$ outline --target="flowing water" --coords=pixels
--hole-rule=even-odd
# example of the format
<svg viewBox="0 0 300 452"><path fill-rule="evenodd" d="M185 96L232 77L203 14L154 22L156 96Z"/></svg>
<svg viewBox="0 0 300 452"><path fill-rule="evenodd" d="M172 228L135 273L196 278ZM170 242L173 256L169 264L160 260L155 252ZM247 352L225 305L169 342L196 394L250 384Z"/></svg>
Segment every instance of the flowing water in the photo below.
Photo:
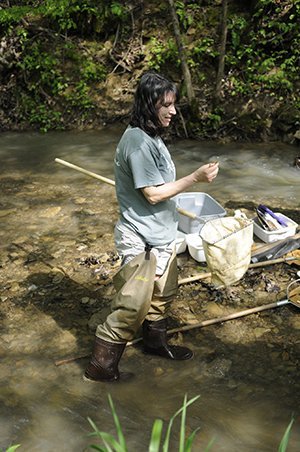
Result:
<svg viewBox="0 0 300 452"><path fill-rule="evenodd" d="M190 398L201 395L188 409L187 426L189 432L200 426L194 450L201 451L214 438L213 452L275 452L291 417L295 418L288 452L300 451L299 385L294 386L295 372L300 372L291 361L279 362L280 352L265 341L259 340L252 343L221 341L211 328L187 336L186 341L193 343L197 358L185 363L167 363L128 348L120 366L135 373L134 379L114 384L85 384L81 378L86 361L80 360L58 367L53 364L54 359L67 354L67 349L77 350L85 342L76 335L67 311L63 315L49 314L48 306L28 304L22 294L38 291L33 275L21 273L18 253L10 244L42 243L43 253L49 245L54 256L62 259L67 249L77 240L83 249L86 244L82 226L87 216L91 224L88 234L91 239L100 226L88 207L106 202L110 219L102 220L101 229L111 232L116 218L116 204L108 186L104 193L105 199L94 200L97 181L54 163L55 156L107 177L113 179L113 157L116 144L123 128L115 125L100 132L26 133L5 133L1 135L0 150L0 208L1 270L11 265L11 281L1 278L1 304L18 297L13 313L8 309L2 316L0 351L0 450L12 444L21 444L20 452L82 451L96 440L86 437L91 430L86 417L93 419L101 430L114 433L114 424L107 397L110 392L122 425L130 452L146 451L154 418L162 418L165 425L181 405L185 393ZM220 163L220 173L214 184L194 186L194 190L207 192L223 205L227 203L264 204L298 211L300 171L292 165L298 151L294 147L281 144L220 144L180 140L170 145L179 177L191 171L199 164L217 159ZM74 213L74 203L85 205L85 218ZM85 318L75 318L76 325L82 325L82 336L87 336ZM45 282L39 296L47 296L48 287ZM299 321L295 330L295 342L299 344ZM269 325L274 334L281 330L279 325ZM201 354L215 357L210 361L203 362ZM178 438L176 426L173 442ZM63 205L63 213L56 215ZM296 308L293 316L300 316ZM177 450L174 443L170 450ZM272 371L274 361L277 367Z"/></svg>

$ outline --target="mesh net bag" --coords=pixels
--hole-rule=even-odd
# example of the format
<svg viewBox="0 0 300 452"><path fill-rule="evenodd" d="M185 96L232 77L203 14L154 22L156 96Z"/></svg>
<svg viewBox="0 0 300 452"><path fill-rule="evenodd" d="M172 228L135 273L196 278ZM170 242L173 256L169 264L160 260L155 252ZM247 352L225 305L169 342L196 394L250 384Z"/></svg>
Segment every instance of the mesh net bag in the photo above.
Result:
<svg viewBox="0 0 300 452"><path fill-rule="evenodd" d="M201 230L200 235L203 241L203 246L207 263L212 275L212 283L217 287L228 286L240 280L248 269L251 258L251 248L253 241L253 221L248 219L236 217L224 217L212 220L206 223Z"/></svg>

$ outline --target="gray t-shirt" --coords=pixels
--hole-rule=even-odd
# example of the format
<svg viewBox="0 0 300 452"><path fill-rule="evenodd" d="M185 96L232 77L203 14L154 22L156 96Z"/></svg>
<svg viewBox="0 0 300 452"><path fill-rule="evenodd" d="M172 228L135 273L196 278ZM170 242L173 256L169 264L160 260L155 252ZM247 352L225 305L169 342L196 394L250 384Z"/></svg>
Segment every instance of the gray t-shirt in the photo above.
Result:
<svg viewBox="0 0 300 452"><path fill-rule="evenodd" d="M150 245L157 246L168 244L176 239L177 223L176 203L171 199L152 205L145 198L140 188L160 185L169 182L174 181L176 176L174 164L167 148L160 137L152 138L139 128L133 128L129 126L125 131L116 149L115 162L115 172L116 192L119 204L121 222L136 232Z"/></svg>

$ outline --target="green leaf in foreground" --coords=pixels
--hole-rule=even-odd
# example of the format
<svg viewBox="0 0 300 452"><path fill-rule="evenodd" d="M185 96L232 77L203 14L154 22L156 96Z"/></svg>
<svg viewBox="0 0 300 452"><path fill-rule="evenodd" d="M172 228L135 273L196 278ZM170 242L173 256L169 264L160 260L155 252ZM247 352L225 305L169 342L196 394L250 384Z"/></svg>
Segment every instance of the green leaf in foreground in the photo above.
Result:
<svg viewBox="0 0 300 452"><path fill-rule="evenodd" d="M286 451L289 440L291 430L294 420L295 419L292 419L289 424L285 432L278 449L278 452L284 452Z"/></svg>
<svg viewBox="0 0 300 452"><path fill-rule="evenodd" d="M149 452L159 452L161 439L162 434L163 422L161 419L156 419L153 424L151 438L149 448Z"/></svg>
<svg viewBox="0 0 300 452"><path fill-rule="evenodd" d="M172 427L175 419L181 414L180 432L178 452L192 452L192 447L199 428L196 428L186 439L186 420L187 408L201 396L197 396L188 401L187 395L185 395L182 407L171 417L166 432L164 441L161 450L161 445L163 429L163 421L160 419L156 419L153 424L152 429L150 443L148 447L148 452L170 452L170 440ZM102 439L104 446L92 445L88 447L99 452L128 452L125 440L119 419L116 412L111 396L109 394L108 398L117 432L118 440L114 438L111 434L105 432L99 431L95 423L89 417L88 420L94 431L88 435ZM289 440L290 434L294 419L292 419L287 428L283 436L277 452L286 452ZM209 452L215 440L213 437L205 448L203 452ZM19 445L10 447L6 452L14 452ZM174 451L174 446L172 445L172 452Z"/></svg>

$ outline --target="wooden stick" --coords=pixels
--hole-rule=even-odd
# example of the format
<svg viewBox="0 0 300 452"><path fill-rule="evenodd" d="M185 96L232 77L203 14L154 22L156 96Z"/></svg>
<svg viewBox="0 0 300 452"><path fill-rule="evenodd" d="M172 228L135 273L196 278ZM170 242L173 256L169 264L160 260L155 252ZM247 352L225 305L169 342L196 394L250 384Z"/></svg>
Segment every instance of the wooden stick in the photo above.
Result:
<svg viewBox="0 0 300 452"><path fill-rule="evenodd" d="M97 179L110 185L115 186L115 182L112 180L108 178L104 177L80 167L70 163L64 160L57 158L55 158L55 162L59 163L65 166L78 171L85 174L89 176Z"/></svg>
<svg viewBox="0 0 300 452"><path fill-rule="evenodd" d="M279 263L297 260L300 260L300 257L291 256L291 257L282 258L278 258L273 260L269 260L255 263L251 263L248 268L254 268L266 266ZM206 272L208 273L204 273L185 278L179 279L178 282L179 285L204 279L211 277L211 272Z"/></svg>
<svg viewBox="0 0 300 452"><path fill-rule="evenodd" d="M97 179L101 181L110 185L115 186L115 182L111 179L101 176L95 173L73 164L59 158L55 158L55 162L59 163L65 166L78 171L89 176ZM195 219L203 223L203 219L194 213L178 207L177 210L180 213L192 219ZM259 246L253 251L252 255L258 254L265 249L268 249L281 242L282 241L277 241L279 242L274 242L270 244ZM294 234L293 238L299 238L300 234Z"/></svg>
<svg viewBox="0 0 300 452"><path fill-rule="evenodd" d="M183 327L174 328L167 331L167 336L175 333L182 332L211 325L220 323L238 318L266 310L282 306L288 304L289 300L285 299L280 301L271 303L264 305L251 308L241 311L236 312L222 317L205 320L201 322L195 324L182 326ZM142 340L142 338L138 338L126 344L128 345L133 345L138 342Z"/></svg>
<svg viewBox="0 0 300 452"><path fill-rule="evenodd" d="M266 310L271 309L285 305L289 303L289 300L285 299L287 300L283 300L252 308L237 312L217 318L207 320L194 324L171 329L167 331L167 336L175 333L182 332L211 325L220 323L238 318ZM55 365L58 366L72 362L76 360L86 358L90 356L90 353L85 355L81 355L76 357L72 357L60 360L55 361ZM131 341L127 342L126 346L130 346L142 341L142 336Z"/></svg>
<svg viewBox="0 0 300 452"><path fill-rule="evenodd" d="M59 158L55 158L55 162L59 163L65 166L78 171L108 184L115 186L115 182L108 178L99 175L95 173L73 164ZM251 268L263 266L286 261L289 260L297 260L297 258L290 259L288 258L279 258L279 259L260 262L248 265L250 269ZM177 284L182 284L190 282L196 281L210 277L211 277L211 272L197 275L179 280ZM190 218L195 219L202 221L200 217L198 217L195 213L187 211L184 209L178 207L177 210L180 213ZM251 254L253 255L257 250ZM266 245L269 247L271 245ZM261 253L261 247L260 250Z"/></svg>
<svg viewBox="0 0 300 452"><path fill-rule="evenodd" d="M59 158L55 158L55 162L59 163L65 166L78 171L89 176L99 180L110 185L115 186L115 182L112 180L108 178L99 175L95 173L73 164ZM177 210L181 214L193 219L203 222L203 220L194 213L192 212L187 211L178 207Z"/></svg>
<svg viewBox="0 0 300 452"><path fill-rule="evenodd" d="M259 262L255 263L251 263L249 266L249 268L253 268L275 264L279 263L292 261L296 260L300 260L300 257L293 256L289 256L289 257L276 258L276 259Z"/></svg>
<svg viewBox="0 0 300 452"><path fill-rule="evenodd" d="M54 362L55 366L59 366L73 362L77 360L86 358L92 355L91 354L91 353L87 354L74 357L72 357L64 359L58 360Z"/></svg>
<svg viewBox="0 0 300 452"><path fill-rule="evenodd" d="M202 223L206 222L200 217L195 214L196 213L191 212L179 207L177 207L177 211L181 214L190 218L198 221Z"/></svg>
<svg viewBox="0 0 300 452"><path fill-rule="evenodd" d="M205 279L211 277L211 272L207 272L205 273L199 274L192 276L184 278L178 280L178 285L182 285L183 284L200 280Z"/></svg>

